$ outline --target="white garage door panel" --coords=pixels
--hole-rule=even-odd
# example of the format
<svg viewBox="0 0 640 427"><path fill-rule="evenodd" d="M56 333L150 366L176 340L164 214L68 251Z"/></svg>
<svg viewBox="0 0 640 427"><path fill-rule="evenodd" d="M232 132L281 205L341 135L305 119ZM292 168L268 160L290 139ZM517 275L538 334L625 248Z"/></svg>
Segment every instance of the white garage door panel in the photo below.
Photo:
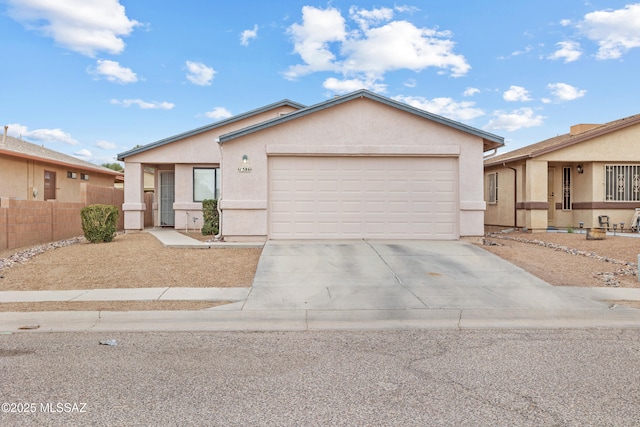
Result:
<svg viewBox="0 0 640 427"><path fill-rule="evenodd" d="M367 157L270 157L270 237L276 239L301 238L388 238L457 239L457 158Z"/></svg>

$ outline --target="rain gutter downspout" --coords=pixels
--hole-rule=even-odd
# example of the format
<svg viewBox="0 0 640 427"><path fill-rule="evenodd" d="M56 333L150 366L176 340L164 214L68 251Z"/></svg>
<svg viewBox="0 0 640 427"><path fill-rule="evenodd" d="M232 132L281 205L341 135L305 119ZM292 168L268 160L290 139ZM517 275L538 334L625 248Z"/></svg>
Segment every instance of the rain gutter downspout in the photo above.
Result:
<svg viewBox="0 0 640 427"><path fill-rule="evenodd" d="M514 171L514 224L514 228L518 229L517 222L517 169L507 166L506 167L506 162L503 162L503 167L510 169Z"/></svg>
<svg viewBox="0 0 640 427"><path fill-rule="evenodd" d="M220 207L222 195L222 178L223 152L221 144L219 138L215 138L215 141L219 147L220 155L219 178L220 176L220 194L218 198L218 201L216 205L216 209L218 210L219 227L219 231L214 237L214 241L223 241L222 234L222 225L223 217L222 212Z"/></svg>

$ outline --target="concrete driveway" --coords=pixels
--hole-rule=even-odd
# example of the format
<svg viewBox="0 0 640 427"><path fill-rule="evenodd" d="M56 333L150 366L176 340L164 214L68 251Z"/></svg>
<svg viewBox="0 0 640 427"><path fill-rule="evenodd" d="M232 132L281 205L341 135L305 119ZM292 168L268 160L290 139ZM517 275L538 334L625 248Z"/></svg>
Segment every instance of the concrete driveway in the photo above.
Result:
<svg viewBox="0 0 640 427"><path fill-rule="evenodd" d="M473 244L462 241L378 241L356 240L352 241L268 241L263 250L251 291L241 310L386 310L409 309L494 309L498 310L531 309L543 310L604 308L605 304L584 298L554 287L513 265Z"/></svg>

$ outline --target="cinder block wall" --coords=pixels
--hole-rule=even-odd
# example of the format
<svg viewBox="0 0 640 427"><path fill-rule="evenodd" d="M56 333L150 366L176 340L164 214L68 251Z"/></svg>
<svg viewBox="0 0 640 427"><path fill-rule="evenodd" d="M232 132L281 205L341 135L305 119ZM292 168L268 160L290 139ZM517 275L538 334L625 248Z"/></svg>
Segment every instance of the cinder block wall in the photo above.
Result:
<svg viewBox="0 0 640 427"><path fill-rule="evenodd" d="M27 246L36 245L83 235L80 212L84 207L93 204L108 204L118 207L119 213L118 230L124 229L124 216L121 209L124 201L124 191L119 189L86 185L83 189L85 203L78 203L50 201L30 201L4 198L0 199L0 249L12 249Z"/></svg>

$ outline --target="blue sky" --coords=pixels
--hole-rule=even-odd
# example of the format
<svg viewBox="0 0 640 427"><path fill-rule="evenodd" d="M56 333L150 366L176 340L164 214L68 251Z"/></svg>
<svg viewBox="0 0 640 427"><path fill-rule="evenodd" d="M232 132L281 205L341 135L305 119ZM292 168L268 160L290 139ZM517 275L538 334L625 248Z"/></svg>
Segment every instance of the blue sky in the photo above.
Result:
<svg viewBox="0 0 640 427"><path fill-rule="evenodd" d="M269 2L254 0L235 2L191 0L0 0L0 45L2 70L0 82L0 121L9 126L9 134L98 164L115 161L118 153L284 99L310 105L362 88L505 137L504 152L567 132L572 124L605 122L640 113L640 83L640 3L611 0L486 0L368 1L354 0Z"/></svg>

